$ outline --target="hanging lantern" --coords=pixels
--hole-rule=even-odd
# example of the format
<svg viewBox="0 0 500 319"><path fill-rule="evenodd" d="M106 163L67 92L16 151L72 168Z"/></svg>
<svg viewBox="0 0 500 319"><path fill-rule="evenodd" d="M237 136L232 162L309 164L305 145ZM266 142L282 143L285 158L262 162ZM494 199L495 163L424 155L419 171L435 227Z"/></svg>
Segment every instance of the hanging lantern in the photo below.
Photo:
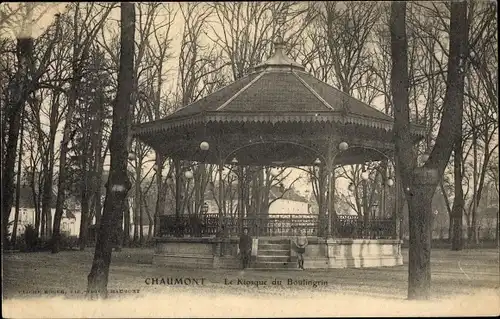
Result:
<svg viewBox="0 0 500 319"><path fill-rule="evenodd" d="M193 172L190 170L188 170L184 172L184 174L185 178L190 179L194 178L193 177Z"/></svg>
<svg viewBox="0 0 500 319"><path fill-rule="evenodd" d="M232 164L237 164L238 162L238 161L235 156L231 161Z"/></svg>
<svg viewBox="0 0 500 319"><path fill-rule="evenodd" d="M349 146L347 142L341 142L339 145L339 149L340 151L344 151L348 149Z"/></svg>
<svg viewBox="0 0 500 319"><path fill-rule="evenodd" d="M369 173L367 171L363 171L361 174L361 176L362 180L367 181L369 178Z"/></svg>
<svg viewBox="0 0 500 319"><path fill-rule="evenodd" d="M318 158L316 158L314 162L315 165L320 165L321 164L321 160Z"/></svg>
<svg viewBox="0 0 500 319"><path fill-rule="evenodd" d="M204 141L200 143L200 149L204 151L207 151L209 148L209 143L205 141Z"/></svg>
<svg viewBox="0 0 500 319"><path fill-rule="evenodd" d="M389 178L386 183L388 185L386 186L392 187L394 184L394 182L392 178Z"/></svg>

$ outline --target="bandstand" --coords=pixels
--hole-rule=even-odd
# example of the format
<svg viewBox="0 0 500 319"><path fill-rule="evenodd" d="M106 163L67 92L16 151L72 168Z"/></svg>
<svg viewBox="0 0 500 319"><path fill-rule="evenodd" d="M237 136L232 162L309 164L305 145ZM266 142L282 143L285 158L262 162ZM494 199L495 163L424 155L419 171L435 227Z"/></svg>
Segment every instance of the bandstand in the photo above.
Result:
<svg viewBox="0 0 500 319"><path fill-rule="evenodd" d="M323 182L318 198L319 214L306 216L277 216L245 215L242 200L238 204L240 214L235 220L227 217L220 206L217 216L196 212L196 219L186 215L179 204L180 187L174 187L177 191L175 213L159 216L159 228L156 232L154 263L173 266L192 267L238 268L237 247L239 234L243 226L248 226L254 238L254 266L260 268L282 268L295 267L290 241L294 229L305 229L309 238L305 261L305 268L373 267L401 265L402 261L398 231L399 219L391 212L392 218L364 220L360 218L340 216L335 213L334 193L335 167L391 159L394 151L392 118L310 75L305 68L285 55L283 43L275 43L275 52L266 62L253 68L246 76L162 119L136 125L133 129L134 137L151 146L156 152L174 160L176 186L183 176L192 177L192 173L181 168L185 162L217 164L219 181L226 165L241 171L245 167L316 167ZM416 144L424 135L425 128L415 125L411 129ZM218 204L224 201L223 182L217 184ZM393 176L386 184L395 184Z"/></svg>

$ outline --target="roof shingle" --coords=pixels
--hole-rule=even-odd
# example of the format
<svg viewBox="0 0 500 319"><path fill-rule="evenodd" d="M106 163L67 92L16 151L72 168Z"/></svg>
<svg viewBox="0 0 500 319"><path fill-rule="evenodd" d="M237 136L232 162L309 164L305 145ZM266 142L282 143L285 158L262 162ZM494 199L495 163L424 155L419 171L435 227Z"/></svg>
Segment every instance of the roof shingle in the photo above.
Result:
<svg viewBox="0 0 500 319"><path fill-rule="evenodd" d="M294 74L290 72L266 72L258 80L242 92L223 109L226 112L289 112L322 112L329 111L329 108L320 101L310 90L306 88Z"/></svg>
<svg viewBox="0 0 500 319"><path fill-rule="evenodd" d="M375 118L379 118L385 120L392 120L392 118L384 113L378 110L331 86L321 81L310 74L301 72L296 74L299 76L313 89L327 102L336 110L341 110L347 108L348 113Z"/></svg>

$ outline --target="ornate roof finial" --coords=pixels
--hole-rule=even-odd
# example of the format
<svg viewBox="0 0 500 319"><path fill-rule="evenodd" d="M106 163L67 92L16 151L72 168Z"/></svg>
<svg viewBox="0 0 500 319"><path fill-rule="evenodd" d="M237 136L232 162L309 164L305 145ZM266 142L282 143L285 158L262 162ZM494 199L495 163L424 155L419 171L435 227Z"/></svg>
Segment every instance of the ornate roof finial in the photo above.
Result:
<svg viewBox="0 0 500 319"><path fill-rule="evenodd" d="M274 55L281 54L281 55L285 55L286 46L283 39L281 35L277 35L276 39L274 43Z"/></svg>
<svg viewBox="0 0 500 319"><path fill-rule="evenodd" d="M288 71L292 69L303 71L306 69L303 66L296 62L286 55L285 50L286 52L286 45L281 35L279 31L274 42L274 52L268 60L261 64L257 66L252 70L259 71L264 69L273 68L274 70L279 69L286 70Z"/></svg>
<svg viewBox="0 0 500 319"><path fill-rule="evenodd" d="M286 21L285 13L283 12L279 12L277 18L278 29L277 31L275 43L284 43L284 37L285 19Z"/></svg>

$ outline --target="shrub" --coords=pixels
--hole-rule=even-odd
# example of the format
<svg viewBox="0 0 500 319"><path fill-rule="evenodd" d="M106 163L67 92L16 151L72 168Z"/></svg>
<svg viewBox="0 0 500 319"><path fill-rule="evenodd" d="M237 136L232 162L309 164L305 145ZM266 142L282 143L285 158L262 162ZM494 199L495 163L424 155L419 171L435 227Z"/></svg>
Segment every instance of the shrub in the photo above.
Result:
<svg viewBox="0 0 500 319"><path fill-rule="evenodd" d="M71 250L74 248L78 247L78 237L76 236L71 236L64 233L62 234L61 235L60 242L60 246L61 250Z"/></svg>
<svg viewBox="0 0 500 319"><path fill-rule="evenodd" d="M15 245L13 245L13 249L21 251L26 251L26 243L24 239L23 235L18 235L15 242Z"/></svg>
<svg viewBox="0 0 500 319"><path fill-rule="evenodd" d="M47 251L51 250L51 243L52 245L51 239L40 239L40 237L37 241L37 245L36 246L35 251Z"/></svg>
<svg viewBox="0 0 500 319"><path fill-rule="evenodd" d="M151 239L146 239L145 244L144 242L143 247L155 247L155 241L153 239L149 240Z"/></svg>
<svg viewBox="0 0 500 319"><path fill-rule="evenodd" d="M34 226L30 224L25 227L24 240L26 246L26 250L29 251L33 251L37 250L38 243L38 239L36 230Z"/></svg>

